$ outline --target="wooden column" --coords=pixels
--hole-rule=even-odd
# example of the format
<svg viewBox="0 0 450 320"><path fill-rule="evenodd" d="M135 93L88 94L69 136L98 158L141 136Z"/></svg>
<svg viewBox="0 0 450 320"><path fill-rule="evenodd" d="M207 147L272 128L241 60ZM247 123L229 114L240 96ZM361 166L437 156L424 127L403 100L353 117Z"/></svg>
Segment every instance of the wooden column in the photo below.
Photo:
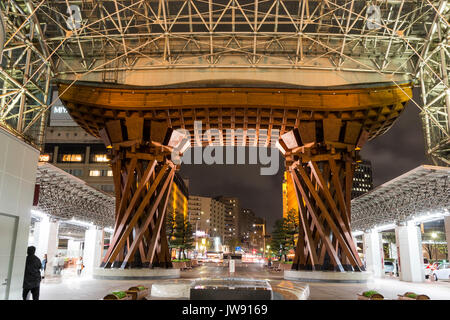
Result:
<svg viewBox="0 0 450 320"><path fill-rule="evenodd" d="M287 167L290 173L295 187L297 200L299 207L299 234L292 269L301 270L363 271L364 268L351 234L351 214L350 205L353 174L358 156L358 151L367 139L368 135L362 124L354 121L344 121L340 119L332 118L319 121L306 121L300 122L298 127L282 135L277 146L285 157Z"/></svg>
<svg viewBox="0 0 450 320"><path fill-rule="evenodd" d="M345 197L346 192L341 188L346 184L339 176L336 166L336 160L330 155L327 160L319 161L312 160L304 162L300 160L293 163L290 167L290 172L293 180L300 205L299 212L300 217L299 221L301 230L297 244L296 254L294 260L293 269L310 270L359 271L363 271L363 266L352 238L350 226L348 219ZM331 176L325 178L324 171L331 167ZM309 258L305 263L305 251ZM308 213L310 220L306 218Z"/></svg>
<svg viewBox="0 0 450 320"><path fill-rule="evenodd" d="M116 196L116 209L114 233L111 240L110 245L102 261L101 267L108 268L124 268L161 267L168 268L172 267L165 231L165 218L168 201L174 178L176 167L170 159L174 143L172 137L173 131L163 123L154 122L144 123L144 119L137 117L129 117L125 121L115 120L106 122L106 127L99 132L109 151L110 162L113 172Z"/></svg>

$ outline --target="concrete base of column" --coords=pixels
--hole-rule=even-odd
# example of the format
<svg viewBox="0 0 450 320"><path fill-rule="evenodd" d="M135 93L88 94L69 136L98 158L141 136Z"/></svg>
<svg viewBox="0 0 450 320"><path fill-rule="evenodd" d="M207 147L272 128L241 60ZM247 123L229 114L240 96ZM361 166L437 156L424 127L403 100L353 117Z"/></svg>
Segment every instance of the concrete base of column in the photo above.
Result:
<svg viewBox="0 0 450 320"><path fill-rule="evenodd" d="M102 239L102 230L98 230L94 228L92 228L85 231L84 249L83 256L83 263L85 267L83 272L89 275L93 274L94 270L100 266L102 257L101 256L103 242Z"/></svg>
<svg viewBox="0 0 450 320"><path fill-rule="evenodd" d="M425 278L424 275L422 245L420 228L411 223L406 226L401 226L396 228L395 232L397 245L399 249L399 270L400 280L412 282L423 282Z"/></svg>
<svg viewBox="0 0 450 320"><path fill-rule="evenodd" d="M113 268L109 269L99 268L94 268L92 275L94 279L111 280L142 280L165 279L175 279L180 278L180 269L173 269L157 268L151 269L147 268L139 269L117 269Z"/></svg>
<svg viewBox="0 0 450 320"><path fill-rule="evenodd" d="M384 264L383 260L384 256L383 250L381 233L374 230L368 233L364 233L363 238L363 245L364 257L366 266L366 270L372 272L375 278L379 278L384 276Z"/></svg>
<svg viewBox="0 0 450 320"><path fill-rule="evenodd" d="M372 280L373 276L372 272L344 272L322 271L308 271L288 270L284 270L284 280L292 280L310 282L322 282L345 283L365 283Z"/></svg>
<svg viewBox="0 0 450 320"><path fill-rule="evenodd" d="M23 281L31 218L31 209L33 201L36 179L37 166L39 155L39 150L35 149L23 142L0 127L0 212L2 227L9 230L0 230L0 278L0 300L7 299L21 299ZM6 285L2 285L5 281Z"/></svg>
<svg viewBox="0 0 450 320"><path fill-rule="evenodd" d="M444 220L445 234L446 238L447 246L448 249L450 248L450 216L445 216ZM448 256L448 260L450 261L450 250L448 250Z"/></svg>

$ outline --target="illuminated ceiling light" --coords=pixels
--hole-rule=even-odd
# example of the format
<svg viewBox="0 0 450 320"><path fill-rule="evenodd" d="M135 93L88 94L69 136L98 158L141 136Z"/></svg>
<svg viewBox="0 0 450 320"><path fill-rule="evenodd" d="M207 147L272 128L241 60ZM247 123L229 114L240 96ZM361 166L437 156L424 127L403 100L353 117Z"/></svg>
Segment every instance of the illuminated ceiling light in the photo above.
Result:
<svg viewBox="0 0 450 320"><path fill-rule="evenodd" d="M428 212L426 215L418 216L413 218L411 221L412 222L417 224L418 223L422 223L429 222L442 219L445 216L449 214L445 212L440 212L432 214Z"/></svg>
<svg viewBox="0 0 450 320"><path fill-rule="evenodd" d="M111 233L114 233L114 229L110 227L105 227L104 230L105 232L113 234Z"/></svg>
<svg viewBox="0 0 450 320"><path fill-rule="evenodd" d="M77 220L73 218L70 220L65 221L66 223L71 224L87 227L91 227L96 226L92 223L94 222L88 222Z"/></svg>
<svg viewBox="0 0 450 320"><path fill-rule="evenodd" d="M355 231L351 233L353 234L352 235L355 237L365 234L364 233L363 231Z"/></svg>
<svg viewBox="0 0 450 320"><path fill-rule="evenodd" d="M374 228L377 231L381 231L393 229L396 227L396 224L392 223L391 224L381 225L383 226L378 226Z"/></svg>
<svg viewBox="0 0 450 320"><path fill-rule="evenodd" d="M48 217L46 216L48 215L43 212L39 210L37 210L31 209L30 212L31 210L31 215L41 218L43 218Z"/></svg>

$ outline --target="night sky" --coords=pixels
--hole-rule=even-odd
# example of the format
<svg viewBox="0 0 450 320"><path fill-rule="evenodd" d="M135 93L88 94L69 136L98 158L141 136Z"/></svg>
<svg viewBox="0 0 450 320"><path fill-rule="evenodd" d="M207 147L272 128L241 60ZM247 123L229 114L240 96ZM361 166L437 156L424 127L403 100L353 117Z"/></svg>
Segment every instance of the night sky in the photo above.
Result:
<svg viewBox="0 0 450 320"><path fill-rule="evenodd" d="M271 230L275 221L282 217L282 193L281 188L283 177L284 163L281 154L278 174L273 176L260 176L260 165L182 165L180 173L183 177L189 179L189 193L193 195L208 196L213 197L219 195L240 197L242 207L252 209L257 216L266 218L268 230ZM397 121L387 133L373 140L366 143L361 152L362 158L372 161L374 183L375 187L396 177L422 164L429 163L424 154L424 141L418 107L410 101ZM414 98L419 101L418 96Z"/></svg>

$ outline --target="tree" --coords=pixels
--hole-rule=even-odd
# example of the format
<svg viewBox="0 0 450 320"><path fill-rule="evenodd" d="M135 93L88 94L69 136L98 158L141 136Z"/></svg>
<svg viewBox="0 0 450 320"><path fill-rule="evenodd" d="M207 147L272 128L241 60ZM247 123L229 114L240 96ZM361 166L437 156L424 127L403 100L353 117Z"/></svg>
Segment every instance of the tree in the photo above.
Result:
<svg viewBox="0 0 450 320"><path fill-rule="evenodd" d="M169 256L171 257L172 255L173 243L172 243L175 238L174 236L175 228L175 223L174 214L169 214L167 215L166 224L166 232L168 241L169 251Z"/></svg>
<svg viewBox="0 0 450 320"><path fill-rule="evenodd" d="M225 244L229 246L230 250L230 252L234 252L234 251L236 247L241 245L241 242L239 238L234 237L229 239L228 238Z"/></svg>
<svg viewBox="0 0 450 320"><path fill-rule="evenodd" d="M298 211L294 209L290 209L287 214L287 215L284 219L285 228L287 237L291 248L295 248L296 241L296 237L298 237L299 229L299 220Z"/></svg>
<svg viewBox="0 0 450 320"><path fill-rule="evenodd" d="M387 243L383 243L383 250L385 259L390 257L392 253L390 252L391 250L390 244L395 244L396 242L395 232L383 232L382 234L382 238L387 241Z"/></svg>
<svg viewBox="0 0 450 320"><path fill-rule="evenodd" d="M172 248L179 248L179 258L181 261L181 254L185 260L186 257L185 250L189 250L193 248L194 237L193 236L192 226L186 218L182 212L176 212L174 220L174 230L171 245Z"/></svg>
<svg viewBox="0 0 450 320"><path fill-rule="evenodd" d="M274 255L278 256L281 261L284 254L285 260L287 260L287 254L291 248L292 244L291 241L291 237L288 233L287 225L285 219L283 218L276 221L274 225L274 230L272 233L271 250L274 254Z"/></svg>
<svg viewBox="0 0 450 320"><path fill-rule="evenodd" d="M441 243L446 241L445 234L444 232L436 231L432 231L434 232L430 232L423 234L422 240L429 242L423 245L424 248L428 255L430 261L439 259L438 258L439 254L442 254L446 256L448 255L448 250L447 246L448 245Z"/></svg>

